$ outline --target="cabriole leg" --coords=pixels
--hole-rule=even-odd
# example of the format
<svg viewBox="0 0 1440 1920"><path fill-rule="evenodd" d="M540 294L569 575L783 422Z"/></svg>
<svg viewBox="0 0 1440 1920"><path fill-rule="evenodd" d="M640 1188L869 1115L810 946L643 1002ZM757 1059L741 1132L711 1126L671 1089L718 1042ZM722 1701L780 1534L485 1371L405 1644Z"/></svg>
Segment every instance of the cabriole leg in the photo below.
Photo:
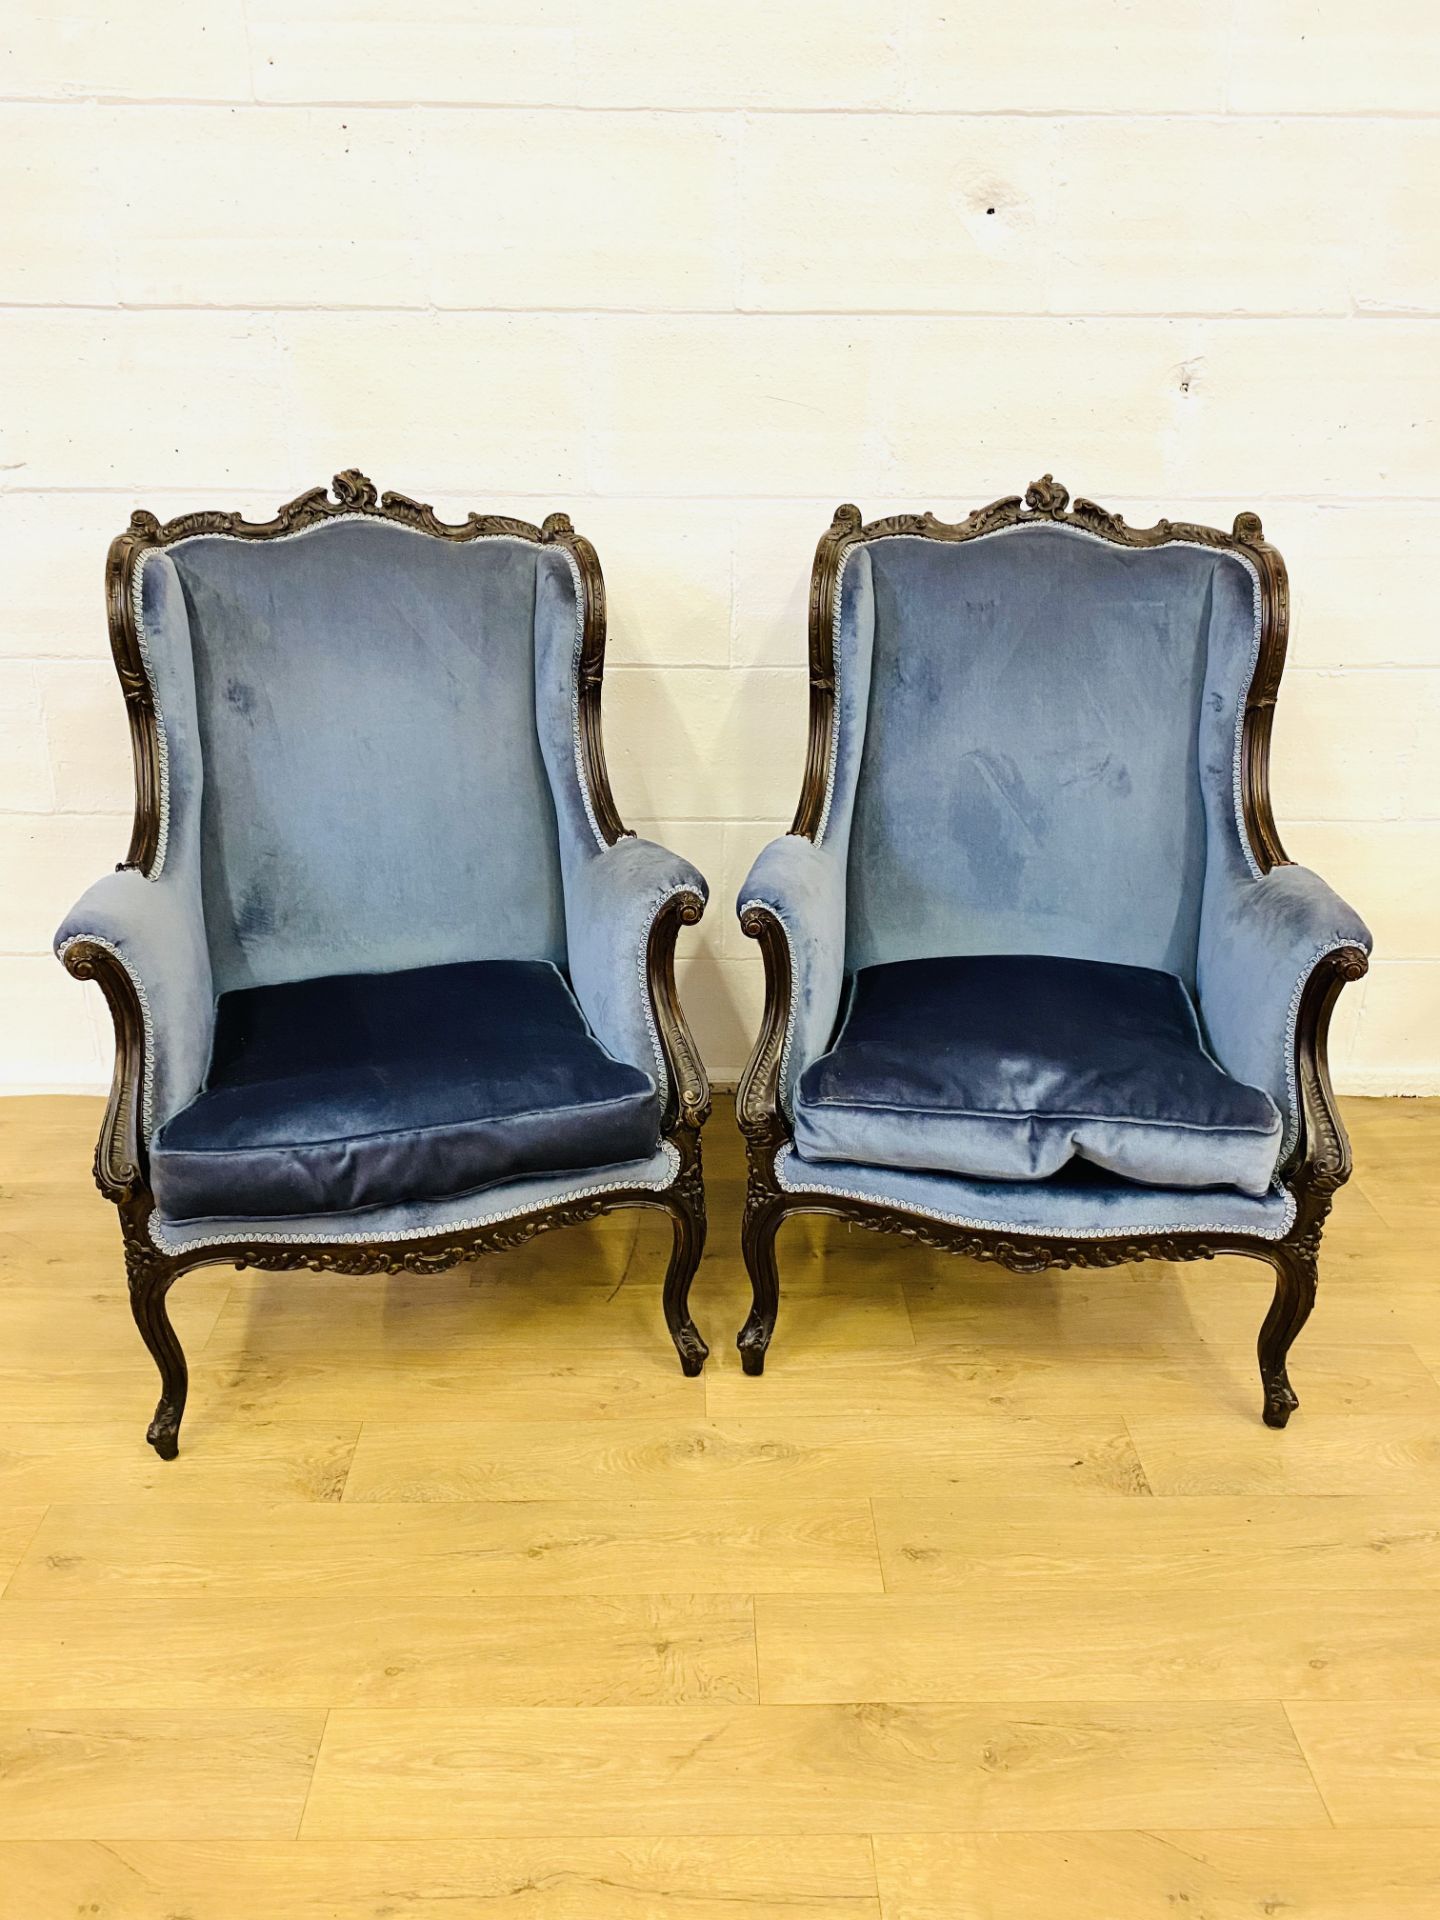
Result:
<svg viewBox="0 0 1440 1920"><path fill-rule="evenodd" d="M782 1195L748 1200L742 1227L742 1253L752 1287L752 1308L736 1339L745 1374L762 1375L778 1311L779 1288L774 1239L788 1208Z"/></svg>
<svg viewBox="0 0 1440 1920"><path fill-rule="evenodd" d="M710 1350L691 1317L688 1304L691 1285L703 1252L708 1227L697 1139L692 1157L665 1198L674 1233L673 1248L664 1286L664 1314L684 1374L691 1377L699 1375Z"/></svg>
<svg viewBox="0 0 1440 1920"><path fill-rule="evenodd" d="M1314 1249L1281 1244L1269 1255L1277 1275L1275 1294L1258 1339L1258 1358L1264 1396L1263 1419L1271 1428L1283 1428L1300 1402L1289 1381L1286 1362L1289 1349L1306 1322L1314 1304L1317 1282L1317 1255Z"/></svg>
<svg viewBox="0 0 1440 1920"><path fill-rule="evenodd" d="M162 1459L171 1460L178 1455L178 1435L188 1392L188 1370L183 1352L168 1315L166 1298L178 1272L161 1257L132 1243L127 1245L126 1257L130 1299L134 1320L161 1376L161 1395L145 1437Z"/></svg>

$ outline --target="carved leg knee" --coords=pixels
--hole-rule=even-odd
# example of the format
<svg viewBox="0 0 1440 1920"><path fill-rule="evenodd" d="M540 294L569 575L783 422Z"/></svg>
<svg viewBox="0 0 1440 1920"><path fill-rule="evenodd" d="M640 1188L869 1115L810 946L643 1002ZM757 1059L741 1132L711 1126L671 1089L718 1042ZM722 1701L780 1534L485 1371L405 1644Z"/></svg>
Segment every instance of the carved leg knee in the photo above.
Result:
<svg viewBox="0 0 1440 1920"><path fill-rule="evenodd" d="M1317 1278L1317 1256L1313 1250L1283 1244L1276 1247L1271 1257L1277 1276L1275 1294L1258 1340L1258 1358L1264 1396L1263 1418L1268 1427L1283 1428L1299 1402L1288 1378L1287 1357L1291 1344L1306 1323L1315 1301Z"/></svg>
<svg viewBox="0 0 1440 1920"><path fill-rule="evenodd" d="M178 1436L188 1391L188 1370L183 1352L168 1315L165 1298L177 1274L159 1257L134 1247L126 1249L130 1298L134 1320L161 1376L161 1395L145 1437L162 1459L174 1459L178 1453Z"/></svg>
<svg viewBox="0 0 1440 1920"><path fill-rule="evenodd" d="M736 1339L745 1374L762 1375L778 1311L779 1286L775 1252L775 1238L786 1211L784 1199L777 1197L747 1204L742 1230L742 1253L752 1286L752 1308Z"/></svg>
<svg viewBox="0 0 1440 1920"><path fill-rule="evenodd" d="M668 1198L674 1236L673 1250L664 1286L664 1315L685 1376L699 1375L710 1350L691 1317L688 1302L691 1285L706 1243L707 1220L697 1141L694 1162L688 1166Z"/></svg>

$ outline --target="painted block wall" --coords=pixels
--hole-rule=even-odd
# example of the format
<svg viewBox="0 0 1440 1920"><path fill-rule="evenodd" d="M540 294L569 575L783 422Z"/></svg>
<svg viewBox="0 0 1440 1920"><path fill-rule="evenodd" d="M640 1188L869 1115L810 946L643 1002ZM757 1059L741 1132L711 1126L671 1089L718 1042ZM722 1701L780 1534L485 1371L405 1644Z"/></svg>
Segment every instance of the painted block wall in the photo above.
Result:
<svg viewBox="0 0 1440 1920"><path fill-rule="evenodd" d="M1296 611L1273 768L1277 810L1292 856L1320 868L1372 921L1374 971L1341 1001L1332 1055L1341 1088L1378 1092L1440 1089L1440 48L1440 13L1426 0L1248 0L1245 5L1095 0L1043 11L958 0L740 0L702 10L669 0L426 0L12 0L0 21L0 124L8 191L0 291L0 1089L99 1088L109 1079L109 1024L97 991L71 983L49 955L51 930L74 895L125 852L130 795L128 748L103 625L102 557L133 506L272 508L349 464L445 510L567 511L601 549L613 613L606 730L617 796L629 823L688 852L712 878L713 908L686 948L681 984L713 1074L735 1076L758 1018L762 973L733 919L733 897L756 849L789 821L803 760L805 599L810 553L836 502L957 514L1048 471L1135 521L1258 510L1291 566Z"/></svg>

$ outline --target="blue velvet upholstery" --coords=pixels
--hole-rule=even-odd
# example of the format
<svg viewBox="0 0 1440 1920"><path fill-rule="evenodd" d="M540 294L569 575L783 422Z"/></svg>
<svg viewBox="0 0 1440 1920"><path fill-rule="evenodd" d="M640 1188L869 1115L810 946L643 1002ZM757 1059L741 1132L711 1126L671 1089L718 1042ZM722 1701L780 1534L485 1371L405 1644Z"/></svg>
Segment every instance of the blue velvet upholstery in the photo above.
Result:
<svg viewBox="0 0 1440 1920"><path fill-rule="evenodd" d="M647 1068L665 1092L665 1073L642 976L650 929L662 904L679 891L708 899L708 884L689 862L653 843L629 836L607 846L595 825L577 752L575 716L578 631L575 587L563 554L541 553L535 609L535 668L541 745L557 816L569 974L575 994L596 1035L616 1056Z"/></svg>
<svg viewBox="0 0 1440 1920"><path fill-rule="evenodd" d="M868 544L875 608L870 695L849 846L848 966L945 953L1047 953L1158 968L1193 982L1206 855L1206 821L1199 767L1201 706L1230 749L1255 647L1252 578L1238 559L1221 552L1180 547L1134 550L1043 524L962 544L893 537Z"/></svg>
<svg viewBox="0 0 1440 1920"><path fill-rule="evenodd" d="M1315 874L1302 867L1286 864L1256 878L1232 851L1226 856L1218 849L1207 873L1199 937L1198 995L1212 1052L1231 1074L1266 1090L1286 1117L1284 1151L1293 1143L1300 1125L1294 1061L1295 1026L1302 990L1319 957L1347 944L1369 951L1372 937L1361 918Z"/></svg>
<svg viewBox="0 0 1440 1920"><path fill-rule="evenodd" d="M131 869L110 873L92 885L66 916L55 938L58 953L75 941L90 939L112 949L125 967L140 999L146 1034L146 1081L142 1092L141 1137L183 1106L202 1085L210 1053L214 1021L214 995L198 886L173 867L154 881Z"/></svg>
<svg viewBox="0 0 1440 1920"><path fill-rule="evenodd" d="M1340 944L1371 945L1364 923L1314 876L1287 866L1262 876L1239 816L1239 723L1258 651L1258 581L1240 555L1196 544L1127 549L1078 529L1035 522L962 543L891 534L856 543L844 555L834 639L836 706L830 788L814 844L788 835L761 852L738 900L768 908L783 925L795 985L779 1092L797 1139L783 1158L788 1175L890 1204L1027 1231L1116 1233L1218 1226L1253 1232L1283 1196L1258 1197L1297 1137L1294 1015L1316 959ZM945 1090L932 1046L917 1050L908 1088L901 1051L888 1060L891 1099L882 1113L808 1108L804 1077L832 1044L847 978L894 962L1009 955L1017 983L1039 957L1098 962L1169 977L1198 1017L1199 1042L1233 1096L1275 1107L1254 1106L1214 1191L1216 1141L1194 1124L1168 1129L1169 1155L1135 1157L1089 1130L1075 1145L1160 1186L1145 1187L1077 1160L1054 1172L1055 1137L1033 1135L1014 1159L981 1159L971 1173L896 1170L956 1166L979 1151L968 1128L964 1155L935 1146L933 1125L892 1109ZM1029 1108L1034 1061L991 1062L1013 1105ZM1137 1073L1158 1056L1159 1033L1134 1054ZM944 1017L944 994L916 1026ZM983 1177L1003 1164L1014 1180ZM1078 1004L1057 1011L1084 1024Z"/></svg>
<svg viewBox="0 0 1440 1920"><path fill-rule="evenodd" d="M164 801L162 841L150 878L132 869L108 874L95 883L67 915L55 937L57 952L78 938L96 939L115 950L136 985L146 1026L146 1078L141 1119L142 1137L186 1103L203 1084L213 1033L215 990L202 894L201 853L202 760L195 722L195 698L189 621L178 575L164 552L147 555L140 581L140 631L166 744L162 768Z"/></svg>
<svg viewBox="0 0 1440 1920"><path fill-rule="evenodd" d="M1253 1234L1270 1239L1282 1238L1293 1223L1296 1209L1292 1195L1276 1185L1260 1198L1229 1188L1210 1190L1159 1188L1137 1184L1082 1161L1072 1161L1060 1174L1043 1181L983 1180L858 1164L806 1162L788 1145L776 1158L778 1183L788 1192L845 1196L925 1215L947 1223L997 1231L1085 1239L1193 1232Z"/></svg>
<svg viewBox="0 0 1440 1920"><path fill-rule="evenodd" d="M204 785L202 824L205 907L217 991L341 972L382 971L492 956L564 960L564 923L554 810L537 732L533 641L537 546L518 538L452 543L377 520L343 519L288 539L262 543L202 535L169 549L189 608Z"/></svg>
<svg viewBox="0 0 1440 1920"><path fill-rule="evenodd" d="M393 973L344 976L227 992L219 999L212 1059L204 1090L159 1130L151 1142L151 1182L162 1216L173 1221L223 1214L340 1214L407 1200L469 1194L523 1175L579 1170L646 1157L659 1146L659 1103L652 1077L607 1055L590 1032L560 972L547 962L481 961Z"/></svg>
<svg viewBox="0 0 1440 1920"><path fill-rule="evenodd" d="M644 1159L575 1172L517 1177L474 1194L404 1202L361 1209L340 1217L328 1214L248 1216L241 1220L220 1215L177 1222L152 1214L148 1231L155 1244L169 1254L241 1239L301 1246L352 1245L419 1240L508 1220L584 1196L620 1189L662 1191L673 1184L680 1160L676 1148L667 1141Z"/></svg>
<svg viewBox="0 0 1440 1920"><path fill-rule="evenodd" d="M132 871L102 879L66 918L56 942L95 938L117 951L136 984L146 1021L146 1089L140 1143L152 1146L159 1204L149 1230L167 1248L237 1238L300 1240L416 1238L612 1187L663 1188L675 1178L676 1153L656 1140L666 1078L651 1018L643 962L655 913L676 890L707 893L693 866L644 841L604 843L576 743L581 594L568 550L508 536L453 543L357 514L274 541L199 535L143 555L138 573L140 643L156 701L162 750L162 848L147 877ZM425 1133L425 1102L436 1096L442 1130L458 1119L457 1090L413 1057L405 1088L351 1085L332 1044L329 1081L286 1109L261 1110L275 1081L253 1072L247 1094L230 1082L223 1159L244 1135L234 1103L263 1131L308 1126L311 1147L323 1140L326 1104L368 1143L354 1161L311 1153L279 1186L228 1179L182 1196L172 1150L223 1110L210 1096L161 1141L151 1137L199 1095L210 1063L218 994L238 1007L248 990L356 976L391 976L489 961L538 963L553 984L562 970L590 1034L585 1055L626 1080L621 1128L608 1101L593 1102L594 1135L549 1107L537 1132L572 1144L512 1156L448 1139L442 1154L376 1156L368 1100L398 1102L397 1132ZM466 1125L484 1129L504 1091L484 1076ZM428 1017L438 1030L458 1016L438 1004ZM168 1201L210 1214L166 1214ZM320 1037L307 1019L293 1041ZM331 1043L347 1015L336 1003Z"/></svg>
<svg viewBox="0 0 1440 1920"><path fill-rule="evenodd" d="M771 842L756 859L736 904L741 915L752 905L767 908L785 927L791 962L791 1028L782 1062L781 1099L786 1114L794 1112L794 1087L803 1066L823 1052L834 1029L844 984L845 870L842 856L831 844L818 844L793 833Z"/></svg>
<svg viewBox="0 0 1440 1920"><path fill-rule="evenodd" d="M1204 1049L1191 999L1177 977L1154 970L1045 956L962 956L896 962L862 969L852 980L842 1025L830 1048L805 1070L795 1107L795 1148L804 1161L858 1161L993 1180L1044 1180L1076 1157L1148 1185L1194 1188L1231 1185L1261 1196L1269 1186L1281 1134L1280 1115L1268 1095L1229 1078Z"/></svg>
<svg viewBox="0 0 1440 1920"><path fill-rule="evenodd" d="M588 850L565 861L566 920L570 935L570 975L576 996L597 1036L617 1057L644 1064L663 1090L666 1075L642 974L651 927L661 906L675 893L686 892L707 898L706 884L689 862L650 841L628 836L602 851Z"/></svg>

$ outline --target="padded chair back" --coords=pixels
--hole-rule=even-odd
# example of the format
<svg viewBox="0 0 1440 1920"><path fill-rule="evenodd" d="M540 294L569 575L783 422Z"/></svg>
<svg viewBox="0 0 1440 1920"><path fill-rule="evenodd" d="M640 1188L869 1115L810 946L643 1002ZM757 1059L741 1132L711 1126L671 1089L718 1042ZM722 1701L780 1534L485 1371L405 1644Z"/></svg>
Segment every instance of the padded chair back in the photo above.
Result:
<svg viewBox="0 0 1440 1920"><path fill-rule="evenodd" d="M289 537L264 541L199 535L168 548L188 609L202 780L200 838L204 903L216 991L340 973L379 972L466 959L565 959L556 819L537 729L534 622L538 564L566 567L565 556L516 537L453 542L373 519L343 518Z"/></svg>
<svg viewBox="0 0 1440 1920"><path fill-rule="evenodd" d="M851 804L847 960L848 966L946 954L1021 953L1060 955L1162 968L1192 983L1209 831L1235 833L1237 728L1256 654L1255 580L1243 561L1218 550L1177 545L1133 550L1072 530L1040 525L955 543L913 536L879 537L849 553L842 592L841 696L847 670L864 684L867 599L874 608L868 695L857 779L831 803L837 817Z"/></svg>

